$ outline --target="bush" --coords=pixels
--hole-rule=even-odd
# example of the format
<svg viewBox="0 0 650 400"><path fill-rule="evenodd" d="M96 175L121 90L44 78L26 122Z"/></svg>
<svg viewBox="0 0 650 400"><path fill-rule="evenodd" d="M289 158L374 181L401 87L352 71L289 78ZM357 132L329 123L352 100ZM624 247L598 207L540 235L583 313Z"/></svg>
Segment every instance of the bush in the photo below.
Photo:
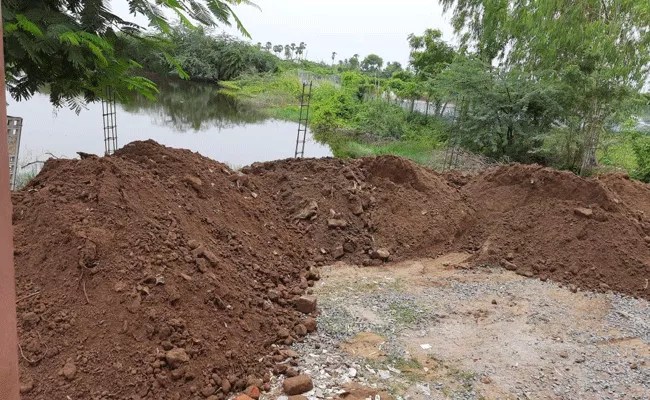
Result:
<svg viewBox="0 0 650 400"><path fill-rule="evenodd" d="M405 131L406 117L406 113L400 106L382 101L369 101L362 104L359 112L356 118L356 123L360 132L364 134L368 134L384 138L400 139L403 135Z"/></svg>
<svg viewBox="0 0 650 400"><path fill-rule="evenodd" d="M638 134L635 138L632 144L633 151L636 158L637 167L631 174L633 178L637 179L650 184L650 137L646 135Z"/></svg>
<svg viewBox="0 0 650 400"><path fill-rule="evenodd" d="M350 122L356 113L357 107L353 98L349 91L337 89L333 84L325 83L314 89L311 106L310 117L310 123L313 130L317 132L334 132L343 128L350 128Z"/></svg>

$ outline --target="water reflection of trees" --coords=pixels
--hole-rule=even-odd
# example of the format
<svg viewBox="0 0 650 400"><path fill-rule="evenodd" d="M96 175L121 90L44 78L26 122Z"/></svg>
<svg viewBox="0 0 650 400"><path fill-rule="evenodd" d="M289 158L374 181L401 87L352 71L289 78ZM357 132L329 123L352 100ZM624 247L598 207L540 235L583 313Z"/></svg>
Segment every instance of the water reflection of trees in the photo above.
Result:
<svg viewBox="0 0 650 400"><path fill-rule="evenodd" d="M265 121L265 116L258 111L237 101L231 97L220 93L218 86L214 84L179 81L178 80L157 82L160 93L155 101L151 101L143 97L138 97L129 103L121 105L126 112L137 114L148 114L156 124L171 127L175 130L181 132L192 130L197 131L204 130L214 127L218 129L230 128L234 126Z"/></svg>

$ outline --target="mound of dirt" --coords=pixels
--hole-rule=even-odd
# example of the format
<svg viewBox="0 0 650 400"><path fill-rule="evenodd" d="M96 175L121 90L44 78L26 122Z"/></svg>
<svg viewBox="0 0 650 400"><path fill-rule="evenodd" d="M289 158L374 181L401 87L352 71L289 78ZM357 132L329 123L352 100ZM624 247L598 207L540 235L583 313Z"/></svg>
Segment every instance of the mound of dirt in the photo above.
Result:
<svg viewBox="0 0 650 400"><path fill-rule="evenodd" d="M290 160L254 165L239 172L187 150L173 150L149 141L130 144L110 157L50 161L26 189L14 196L15 247L22 377L25 398L122 399L184 399L214 396L218 399L253 383L262 386L274 367L273 344L288 345L305 333L304 315L296 310L297 301L319 277L312 267L339 259L368 264L415 254L425 247L439 252L450 245L447 233L459 231L470 209L463 204L460 193L434 174L395 157L351 163L335 159L315 160ZM428 225L424 230L413 229L413 224Z"/></svg>
<svg viewBox="0 0 650 400"><path fill-rule="evenodd" d="M343 259L352 262L367 264L377 262L371 258L374 249L388 249L392 259L399 259L411 256L434 255L442 252L450 247L454 237L462 232L472 219L473 212L465 203L460 192L448 184L444 178L407 160L391 156L348 162L338 159L304 160L288 160L255 164L242 170L251 176L251 181L268 190L267 194L277 199L277 214L288 222L293 222L306 247L323 250L315 259L319 262Z"/></svg>
<svg viewBox="0 0 650 400"><path fill-rule="evenodd" d="M315 326L313 320L298 310L309 311L310 300L302 298L319 277L314 267L341 260L366 265L408 258L432 256L458 249L474 252L473 263L499 265L527 276L551 279L593 289L609 289L650 298L647 279L650 274L650 202L648 186L615 174L589 180L537 166L503 166L475 176L452 173L441 175L403 159L389 156L349 161L337 159L289 160L254 164L239 171L186 150L170 149L151 141L128 144L112 157L49 161L27 188L14 195L15 248L23 395L25 399L62 398L104 400L223 398L252 384L263 387L272 372L297 373L277 363L285 359L277 347L291 344Z"/></svg>
<svg viewBox="0 0 650 400"><path fill-rule="evenodd" d="M650 210L647 184L629 181L625 176L614 175L591 179L583 179L573 174L533 165L516 165L496 168L478 175L461 188L476 211L474 226L469 229L459 244L476 252L474 263L498 264L527 276L558 281L596 290L611 289L638 296L649 297L648 280L650 273L650 250L649 246L650 222L642 210Z"/></svg>

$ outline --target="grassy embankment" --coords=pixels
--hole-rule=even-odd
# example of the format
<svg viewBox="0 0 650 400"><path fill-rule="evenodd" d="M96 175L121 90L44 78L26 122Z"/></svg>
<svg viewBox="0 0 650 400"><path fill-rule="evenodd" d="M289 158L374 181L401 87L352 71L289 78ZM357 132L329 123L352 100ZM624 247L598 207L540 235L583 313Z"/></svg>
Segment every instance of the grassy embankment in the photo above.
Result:
<svg viewBox="0 0 650 400"><path fill-rule="evenodd" d="M357 72L344 72L341 85L323 80L314 84L310 114L310 127L317 140L331 146L334 156L348 158L388 154L398 155L429 166L432 162L434 150L441 148L445 142L447 123L439 119L405 111L397 104L389 104L386 100L368 99L374 96L365 76ZM245 76L235 81L221 83L224 92L234 96L241 101L249 103L263 110L269 117L298 122L300 110L299 106L302 87L297 70L289 70L282 73Z"/></svg>

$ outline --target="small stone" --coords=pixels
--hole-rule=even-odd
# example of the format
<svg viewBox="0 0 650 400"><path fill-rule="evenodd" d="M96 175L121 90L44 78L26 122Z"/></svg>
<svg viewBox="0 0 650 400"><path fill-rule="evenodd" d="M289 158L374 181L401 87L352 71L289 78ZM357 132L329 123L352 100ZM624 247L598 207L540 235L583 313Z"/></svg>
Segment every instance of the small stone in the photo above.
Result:
<svg viewBox="0 0 650 400"><path fill-rule="evenodd" d="M299 336L304 336L308 333L307 329L304 325L300 324L299 324L294 328L294 332Z"/></svg>
<svg viewBox="0 0 650 400"><path fill-rule="evenodd" d="M650 244L650 236L645 236L644 239L645 242Z"/></svg>
<svg viewBox="0 0 650 400"><path fill-rule="evenodd" d="M210 251L206 250L204 250L203 253L203 257L207 259L210 263L212 266L216 266L218 262L218 259L214 253Z"/></svg>
<svg viewBox="0 0 650 400"><path fill-rule="evenodd" d="M491 303L491 304L496 305L497 305L497 300L495 299L493 299Z"/></svg>
<svg viewBox="0 0 650 400"><path fill-rule="evenodd" d="M548 276L545 274L541 274L539 277L540 281L545 282L548 280Z"/></svg>
<svg viewBox="0 0 650 400"><path fill-rule="evenodd" d="M387 249L381 248L380 249L374 250L370 253L371 258L375 259L386 260L390 257L390 253Z"/></svg>
<svg viewBox="0 0 650 400"><path fill-rule="evenodd" d="M518 269L516 265L513 263L504 259L502 260L501 261L501 265L507 270L511 271L515 271Z"/></svg>
<svg viewBox="0 0 650 400"><path fill-rule="evenodd" d="M311 333L317 330L317 323L315 319L311 317L306 317L302 322L302 326L303 324L306 328L308 333Z"/></svg>
<svg viewBox="0 0 650 400"><path fill-rule="evenodd" d="M181 365L190 361L189 357L184 348L176 348L166 352L165 357L168 365L173 369L177 368Z"/></svg>
<svg viewBox="0 0 650 400"><path fill-rule="evenodd" d="M280 351L282 355L286 356L284 357L296 358L298 357L298 353L293 350L289 349L285 349Z"/></svg>
<svg viewBox="0 0 650 400"><path fill-rule="evenodd" d="M315 312L317 307L317 301L315 296L308 295L302 296L296 301L296 307L301 313L307 314Z"/></svg>
<svg viewBox="0 0 650 400"><path fill-rule="evenodd" d="M299 375L297 371L293 368L287 368L285 372L285 375L288 377L295 377Z"/></svg>
<svg viewBox="0 0 650 400"><path fill-rule="evenodd" d="M25 394L29 393L33 390L34 386L34 381L31 379L29 379L25 381L20 383L20 388L19 390L21 394Z"/></svg>
<svg viewBox="0 0 650 400"><path fill-rule="evenodd" d="M283 339L288 337L291 335L290 331L286 328L283 327L278 329L278 337L283 338Z"/></svg>
<svg viewBox="0 0 650 400"><path fill-rule="evenodd" d="M320 280L320 275L319 271L314 268L311 268L308 272L306 278L308 280L316 281Z"/></svg>
<svg viewBox="0 0 650 400"><path fill-rule="evenodd" d="M221 383L221 388L222 392L226 394L230 392L232 387L231 384L228 379L224 378Z"/></svg>
<svg viewBox="0 0 650 400"><path fill-rule="evenodd" d="M491 383L491 379L489 377L485 376L484 376L482 377L481 378L481 382L485 384L489 384Z"/></svg>
<svg viewBox="0 0 650 400"><path fill-rule="evenodd" d="M209 263L206 259L202 258L197 258L195 261L199 272L204 273L208 272L208 267Z"/></svg>
<svg viewBox="0 0 650 400"><path fill-rule="evenodd" d="M187 281L191 281L192 279L189 275L182 273L180 273L180 275L183 279Z"/></svg>
<svg viewBox="0 0 650 400"><path fill-rule="evenodd" d="M290 396L286 399L289 400L307 400L309 399L305 396L301 395L293 395L295 396Z"/></svg>
<svg viewBox="0 0 650 400"><path fill-rule="evenodd" d="M187 244L193 250L198 248L201 247L201 243L199 241L192 239L193 240L189 240Z"/></svg>
<svg viewBox="0 0 650 400"><path fill-rule="evenodd" d="M66 380L72 380L74 379L76 375L77 369L76 365L71 361L67 361L66 363L61 370L62 375L64 376Z"/></svg>
<svg viewBox="0 0 650 400"><path fill-rule="evenodd" d="M257 386L253 385L251 386L250 386L245 390L244 394L255 400L259 399L260 395L261 395L260 390Z"/></svg>
<svg viewBox="0 0 650 400"><path fill-rule="evenodd" d="M342 219L328 219L328 227L331 228L343 228L347 227L348 224L346 220Z"/></svg>
<svg viewBox="0 0 650 400"><path fill-rule="evenodd" d="M568 352L564 351L560 353L559 352L559 356L562 358L568 358L569 355Z"/></svg>
<svg viewBox="0 0 650 400"><path fill-rule="evenodd" d="M342 245L340 246L335 247L335 248L332 252L332 256L336 259L338 259L344 256L345 252L345 251Z"/></svg>
<svg viewBox="0 0 650 400"><path fill-rule="evenodd" d="M202 182L200 178L193 176L189 175L185 175L183 179L183 182L189 185L195 189L195 190L199 190L202 185Z"/></svg>
<svg viewBox="0 0 650 400"><path fill-rule="evenodd" d="M576 285L572 284L569 285L569 290L573 293L577 293L578 289Z"/></svg>
<svg viewBox="0 0 650 400"><path fill-rule="evenodd" d="M592 215L593 217L593 210L587 208L583 208L579 207L574 209L574 214L581 217L590 218Z"/></svg>
<svg viewBox="0 0 650 400"><path fill-rule="evenodd" d="M252 398L245 394L241 394L234 399L236 400L253 400Z"/></svg>
<svg viewBox="0 0 650 400"><path fill-rule="evenodd" d="M296 395L304 393L309 391L313 389L313 385L311 377L308 375L299 375L294 377L288 378L283 382L283 391L288 395Z"/></svg>
<svg viewBox="0 0 650 400"><path fill-rule="evenodd" d="M638 368L638 364L636 363L632 363L634 364L631 364L630 368L632 369L636 369L635 370Z"/></svg>
<svg viewBox="0 0 650 400"><path fill-rule="evenodd" d="M173 344L171 342L167 341L163 341L161 344L161 347L166 351L172 350L173 348Z"/></svg>
<svg viewBox="0 0 650 400"><path fill-rule="evenodd" d="M201 390L201 394L205 397L207 397L215 393L215 389L214 387L209 385L210 386L207 386Z"/></svg>
<svg viewBox="0 0 650 400"><path fill-rule="evenodd" d="M294 216L294 219L309 219L315 216L316 214L318 209L318 205L315 201L311 201L309 204Z"/></svg>
<svg viewBox="0 0 650 400"><path fill-rule="evenodd" d="M22 314L21 318L25 327L29 328L33 327L37 325L40 319L40 318L36 313L29 311L31 312L26 312Z"/></svg>

